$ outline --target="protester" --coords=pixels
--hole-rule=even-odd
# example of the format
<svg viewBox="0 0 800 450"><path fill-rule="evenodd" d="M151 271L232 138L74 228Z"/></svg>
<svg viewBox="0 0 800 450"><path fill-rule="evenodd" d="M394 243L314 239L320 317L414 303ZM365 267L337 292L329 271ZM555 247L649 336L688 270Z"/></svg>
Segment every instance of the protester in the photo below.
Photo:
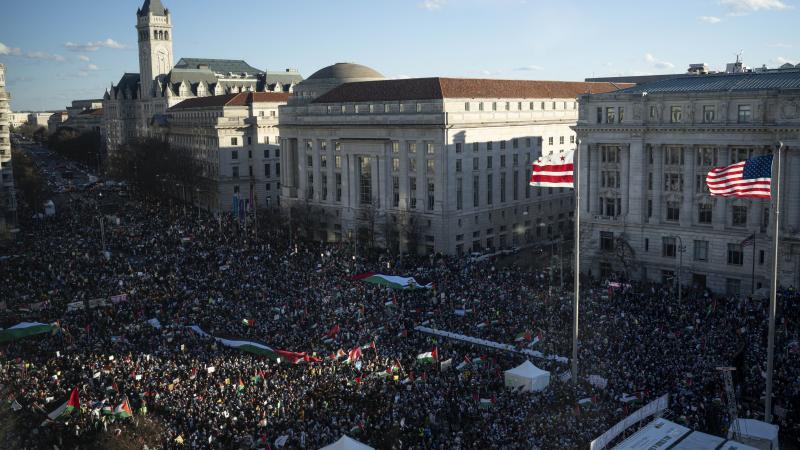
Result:
<svg viewBox="0 0 800 450"><path fill-rule="evenodd" d="M22 229L27 230L7 261L0 263L0 292L7 309L2 327L25 321L57 324L56 331L3 344L0 383L26 430L41 429L41 433L20 433L21 447L84 445L117 428L152 448L276 448L276 440L286 435L284 449L318 449L346 434L379 449L582 449L633 409L665 393L670 394L669 417L690 427L721 434L726 425L724 386L717 366L735 366L741 417L759 417L766 365L766 303L760 299L715 297L697 288L678 301L666 286L623 282L617 289L596 281L582 295L579 383L560 381L570 366L555 357L571 356L571 296L548 287L546 274L454 257L369 257L354 255L350 246L291 240L287 228L262 228L257 236L253 226L227 217L218 218L145 199L130 199L110 219L101 213L98 192L74 193L73 205L53 218L24 221ZM800 435L800 347L800 295L789 289L781 291L776 343L775 382L776 419L787 437ZM552 373L550 386L541 393L517 393L504 388L503 372L530 357L535 365ZM420 325L540 352L541 358L457 342L415 331ZM363 272L396 273L434 284L432 289L398 290L350 279ZM215 338L257 342L276 350L305 353L307 360L297 364L232 348ZM51 411L64 402L77 386L81 401L81 413L39 426ZM102 408L115 407L128 398L134 418L116 419ZM415 356L436 347L439 360L431 364L417 362ZM156 435L139 436L136 428L145 420L155 423ZM99 220L104 220L108 255L103 253ZM601 388L588 382L590 374L608 383ZM342 356L359 347L358 362Z"/></svg>

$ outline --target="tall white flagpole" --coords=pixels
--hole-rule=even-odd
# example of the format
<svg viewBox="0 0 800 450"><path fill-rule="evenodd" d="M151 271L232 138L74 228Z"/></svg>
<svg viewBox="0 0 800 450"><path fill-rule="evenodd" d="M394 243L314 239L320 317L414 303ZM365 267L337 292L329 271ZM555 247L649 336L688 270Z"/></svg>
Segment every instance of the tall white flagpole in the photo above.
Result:
<svg viewBox="0 0 800 450"><path fill-rule="evenodd" d="M765 405L765 420L768 424L772 422L772 399L774 354L775 322L777 298L779 247L780 211L781 175L781 156L784 145L783 142L779 142L777 157L776 171L772 175L772 186L774 186L775 200L773 250L771 289L769 309L768 348Z"/></svg>
<svg viewBox="0 0 800 450"><path fill-rule="evenodd" d="M580 272L580 205L580 156L581 140L578 138L576 149L573 158L573 182L575 193L575 212L574 216L575 224L574 240L575 248L574 277L573 323L573 330L572 363L571 367L573 384L577 384L578 380L578 333L580 288L579 290Z"/></svg>

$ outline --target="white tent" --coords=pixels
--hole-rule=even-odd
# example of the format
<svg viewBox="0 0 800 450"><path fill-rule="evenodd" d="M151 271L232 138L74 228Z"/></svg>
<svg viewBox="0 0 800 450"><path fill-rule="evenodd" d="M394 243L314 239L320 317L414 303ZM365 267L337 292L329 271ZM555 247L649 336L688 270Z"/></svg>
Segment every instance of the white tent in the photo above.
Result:
<svg viewBox="0 0 800 450"><path fill-rule="evenodd" d="M533 391L542 391L549 385L550 379L550 373L538 368L528 360L517 367L505 371L505 386L515 388L522 387L522 391L528 392Z"/></svg>
<svg viewBox="0 0 800 450"><path fill-rule="evenodd" d="M337 441L319 450L374 450L374 448L370 447L351 438L345 435L344 435Z"/></svg>
<svg viewBox="0 0 800 450"><path fill-rule="evenodd" d="M779 430L778 426L754 419L746 419L738 418L729 429L728 434L728 438L757 448L769 450L779 450L778 434ZM734 430L738 430L738 435L734 436Z"/></svg>
<svg viewBox="0 0 800 450"><path fill-rule="evenodd" d="M670 450L716 450L726 439L705 433L694 431L683 439L675 446Z"/></svg>

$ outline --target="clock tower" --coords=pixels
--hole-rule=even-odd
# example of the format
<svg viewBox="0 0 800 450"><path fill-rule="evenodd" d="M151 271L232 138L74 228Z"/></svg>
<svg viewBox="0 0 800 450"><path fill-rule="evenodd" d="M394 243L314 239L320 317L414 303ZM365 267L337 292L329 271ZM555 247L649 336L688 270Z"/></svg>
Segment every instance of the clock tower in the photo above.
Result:
<svg viewBox="0 0 800 450"><path fill-rule="evenodd" d="M139 55L141 98L148 99L156 96L156 87L160 78L171 70L173 63L172 34L171 16L169 10L164 7L160 0L145 0L143 5L137 12L137 24Z"/></svg>

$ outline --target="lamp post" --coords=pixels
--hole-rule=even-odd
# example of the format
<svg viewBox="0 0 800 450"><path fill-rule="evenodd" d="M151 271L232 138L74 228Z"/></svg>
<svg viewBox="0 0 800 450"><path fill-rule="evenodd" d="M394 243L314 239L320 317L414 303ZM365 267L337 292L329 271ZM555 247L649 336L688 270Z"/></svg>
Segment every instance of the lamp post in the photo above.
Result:
<svg viewBox="0 0 800 450"><path fill-rule="evenodd" d="M184 219L186 216L186 207L185 188L185 184L181 183L176 183L175 186L180 186L182 195L181 198L183 205L183 213Z"/></svg>
<svg viewBox="0 0 800 450"><path fill-rule="evenodd" d="M677 240L677 244L676 251L680 254L676 261L676 276L675 276L677 287L677 298L680 303L681 297L681 280L682 260L682 256L686 249L682 242L682 238L678 235L671 236Z"/></svg>

